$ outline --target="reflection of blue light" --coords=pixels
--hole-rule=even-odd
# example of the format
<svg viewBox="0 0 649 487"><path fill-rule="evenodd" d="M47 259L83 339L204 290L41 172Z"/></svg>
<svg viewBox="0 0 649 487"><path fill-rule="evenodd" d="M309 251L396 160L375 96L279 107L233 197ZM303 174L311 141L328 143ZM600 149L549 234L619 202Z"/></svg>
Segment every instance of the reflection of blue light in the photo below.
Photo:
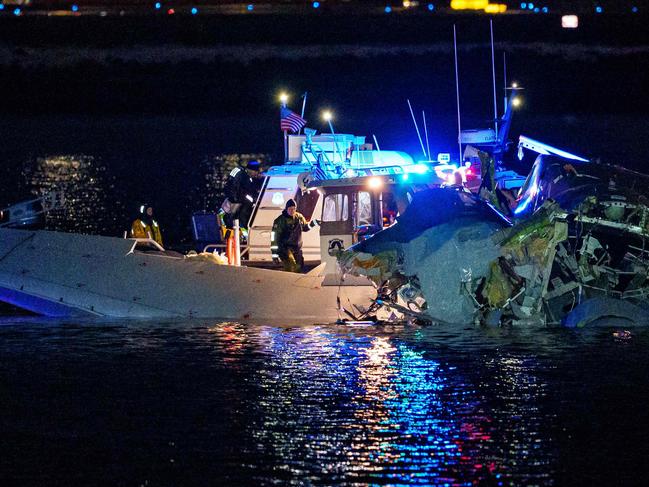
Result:
<svg viewBox="0 0 649 487"><path fill-rule="evenodd" d="M194 15L196 15L198 13L198 9L195 7L194 6L191 10L191 14Z"/></svg>
<svg viewBox="0 0 649 487"><path fill-rule="evenodd" d="M526 9L527 7L527 3L521 3L520 5L521 9Z"/></svg>
<svg viewBox="0 0 649 487"><path fill-rule="evenodd" d="M529 3L528 5L528 9L531 10L535 9L534 8L534 4L533 3Z"/></svg>
<svg viewBox="0 0 649 487"><path fill-rule="evenodd" d="M312 3L313 8L317 9L318 7L319 9L320 3L321 2L316 1Z"/></svg>
<svg viewBox="0 0 649 487"><path fill-rule="evenodd" d="M247 7L248 12L249 11L253 11L254 7L254 5L253 4L249 4Z"/></svg>
<svg viewBox="0 0 649 487"><path fill-rule="evenodd" d="M13 14L17 16L20 15L21 11L21 9L20 8L16 8L15 10L14 8Z"/></svg>
<svg viewBox="0 0 649 487"><path fill-rule="evenodd" d="M0 10L4 10L5 7L4 4L0 4Z"/></svg>
<svg viewBox="0 0 649 487"><path fill-rule="evenodd" d="M427 7L429 11L433 11L435 8L434 4L431 3L430 5L429 3Z"/></svg>
<svg viewBox="0 0 649 487"><path fill-rule="evenodd" d="M596 6L595 11L597 13L602 13L603 9L601 6Z"/></svg>
<svg viewBox="0 0 649 487"><path fill-rule="evenodd" d="M75 3L75 5L72 5L71 9L73 12L77 12L78 11L78 7Z"/></svg>
<svg viewBox="0 0 649 487"><path fill-rule="evenodd" d="M633 13L637 13L638 12L638 8L637 6L633 6L631 9L631 10Z"/></svg>
<svg viewBox="0 0 649 487"><path fill-rule="evenodd" d="M531 202L532 198L531 195L527 197L514 209L514 214L519 214L525 211Z"/></svg>
<svg viewBox="0 0 649 487"><path fill-rule="evenodd" d="M548 7L543 7L542 10L543 13L548 13L549 9L548 11Z"/></svg>
<svg viewBox="0 0 649 487"><path fill-rule="evenodd" d="M514 211L515 214L519 214L526 210L527 208L535 197L538 191L538 185L535 180L528 192L528 196L523 200L523 202L518 205ZM535 174L534 177L536 179L538 178L538 174Z"/></svg>
<svg viewBox="0 0 649 487"><path fill-rule="evenodd" d="M409 174L406 173L402 175L402 181L408 181L409 177Z"/></svg>
<svg viewBox="0 0 649 487"><path fill-rule="evenodd" d="M535 13L538 13L540 10L537 6L534 10Z"/></svg>
<svg viewBox="0 0 649 487"><path fill-rule="evenodd" d="M154 6L155 6L155 9L159 9L161 8L161 4L160 2L156 2Z"/></svg>
<svg viewBox="0 0 649 487"><path fill-rule="evenodd" d="M388 13L389 13L393 10L392 9L390 6L386 6L385 8L385 12Z"/></svg>
<svg viewBox="0 0 649 487"><path fill-rule="evenodd" d="M73 315L76 311L60 303L53 302L33 296L25 295L20 292L5 288L0 288L0 300L18 307L44 316L55 317L67 317Z"/></svg>

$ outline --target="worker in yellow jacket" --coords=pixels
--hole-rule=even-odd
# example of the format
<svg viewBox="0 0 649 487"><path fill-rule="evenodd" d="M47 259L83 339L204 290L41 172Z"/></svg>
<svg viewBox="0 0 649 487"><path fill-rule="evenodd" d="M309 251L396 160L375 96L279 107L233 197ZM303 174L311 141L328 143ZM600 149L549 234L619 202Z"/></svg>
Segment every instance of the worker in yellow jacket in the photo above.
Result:
<svg viewBox="0 0 649 487"><path fill-rule="evenodd" d="M156 241L161 247L163 244L160 228L157 222L153 217L153 208L147 204L140 206L138 217L133 221L131 229L131 236L135 238L150 238Z"/></svg>

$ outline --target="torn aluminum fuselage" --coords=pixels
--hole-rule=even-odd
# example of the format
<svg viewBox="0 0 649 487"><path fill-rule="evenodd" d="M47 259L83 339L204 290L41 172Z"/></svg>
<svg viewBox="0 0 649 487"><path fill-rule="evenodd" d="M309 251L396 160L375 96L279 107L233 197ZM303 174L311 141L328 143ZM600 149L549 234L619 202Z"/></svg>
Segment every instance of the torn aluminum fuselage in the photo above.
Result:
<svg viewBox="0 0 649 487"><path fill-rule="evenodd" d="M649 176L619 167L596 163L578 163L554 157L540 156L536 161L522 190L518 207L514 210L520 219L510 231L510 237L502 242L501 270L505 267L513 271L504 279L511 288L509 308L502 310L503 304L489 299L490 286L486 286L482 296L487 298L485 317L495 309L503 311L500 320L515 323L543 322L580 326L608 317L619 317L621 308L633 309L634 322L638 322L639 310L646 310L646 297L649 293L648 271L649 213L647 192ZM588 312L577 322L570 315L579 314L583 303L588 303ZM504 285L496 279L492 279L500 288ZM610 300L619 300L613 307Z"/></svg>
<svg viewBox="0 0 649 487"><path fill-rule="evenodd" d="M423 320L441 323L460 323L473 322L479 306L474 297L476 288L482 277L486 275L489 263L499 255L499 249L492 237L510 224L491 206L472 193L452 188L436 188L417 192L407 209L392 226L349 248L338 257L338 262L345 273L366 276L373 280L379 290L378 302L382 305L383 318L417 317Z"/></svg>
<svg viewBox="0 0 649 487"><path fill-rule="evenodd" d="M648 315L646 299L649 294L649 209L647 194L649 177L620 167L600 164L574 164L558 158L542 157L537 159L519 199L516 224L512 227L478 215L489 206L458 204L461 200L472 201L473 195L439 188L417 198L394 226L351 248L341 256L340 263L346 272L370 276L383 292L379 298L386 308L393 302L392 310L405 307L428 321L497 324L564 324L568 326L582 326L608 317L643 322L642 316Z"/></svg>

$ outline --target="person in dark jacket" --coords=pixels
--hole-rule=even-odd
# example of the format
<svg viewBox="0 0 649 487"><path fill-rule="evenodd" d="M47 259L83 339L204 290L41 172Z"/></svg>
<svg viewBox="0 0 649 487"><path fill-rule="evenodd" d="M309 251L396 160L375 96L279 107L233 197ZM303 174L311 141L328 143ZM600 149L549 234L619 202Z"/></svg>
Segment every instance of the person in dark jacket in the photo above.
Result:
<svg viewBox="0 0 649 487"><path fill-rule="evenodd" d="M255 160L250 160L245 167L241 165L232 169L227 178L224 188L225 199L217 214L217 220L221 230L221 236L224 241L227 239L228 231L231 233L235 219L239 219L239 224L242 231L247 232L247 227L256 201L263 182L263 176L260 163Z"/></svg>
<svg viewBox="0 0 649 487"><path fill-rule="evenodd" d="M273 257L273 261L281 260L285 272L301 272L304 262L302 251L302 233L310 230L316 223L314 222L308 223L303 215L297 212L296 202L292 199L288 199L285 208L281 215L274 220L271 236L271 250Z"/></svg>

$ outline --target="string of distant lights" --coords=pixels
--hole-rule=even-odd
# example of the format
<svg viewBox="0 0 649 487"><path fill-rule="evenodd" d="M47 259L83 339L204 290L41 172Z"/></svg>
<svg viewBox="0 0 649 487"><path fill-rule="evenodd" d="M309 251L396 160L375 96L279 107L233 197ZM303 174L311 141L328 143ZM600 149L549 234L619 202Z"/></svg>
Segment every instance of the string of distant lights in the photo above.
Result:
<svg viewBox="0 0 649 487"><path fill-rule="evenodd" d="M503 3L492 3L488 0L451 0L449 7L451 11L470 11L477 12L482 11L489 14L498 14L507 12L532 13L560 13L561 8L551 9L548 5L531 2L520 2L518 11ZM434 3L424 3L414 0L404 0L400 2L389 3L381 8L384 13L389 14L403 11L426 10L430 12L440 11ZM163 11L168 15L179 13L197 15L202 12L197 6L186 7L172 6L170 1L166 7L163 2L156 2L152 4L154 10ZM10 0L0 1L0 14L12 14L16 16L21 16L38 8L33 6L28 11L22 6L17 6L17 2ZM617 6L617 13L624 11L635 14L640 12L640 8L636 4L632 3L624 8ZM577 28L574 12L570 13L568 20L562 19L562 25L567 28ZM591 4L591 13L602 14L609 12L602 3ZM241 8L248 12L256 12L255 3L241 3ZM83 9L76 3L69 6L68 10L74 14L81 14ZM202 13L209 13L220 9L216 5L203 5ZM313 10L319 10L325 2L313 1L309 3ZM259 5L264 7L264 12L273 12L273 4L263 2ZM376 5L366 7L369 9L380 8ZM581 8L579 13L586 13L587 9ZM102 10L101 15L107 15ZM340 5L334 5L338 7L345 7ZM98 9L94 8L93 13Z"/></svg>

